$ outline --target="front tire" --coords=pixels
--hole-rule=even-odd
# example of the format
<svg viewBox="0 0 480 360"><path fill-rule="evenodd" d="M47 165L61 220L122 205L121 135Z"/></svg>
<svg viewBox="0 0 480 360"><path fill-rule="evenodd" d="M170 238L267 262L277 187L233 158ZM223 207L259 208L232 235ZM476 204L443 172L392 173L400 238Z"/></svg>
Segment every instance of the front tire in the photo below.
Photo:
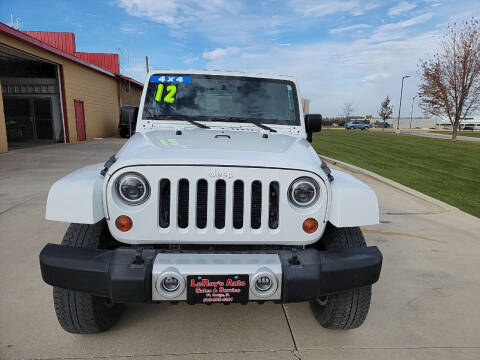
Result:
<svg viewBox="0 0 480 360"><path fill-rule="evenodd" d="M367 285L359 288L351 289L321 298L316 301L310 303L312 311L318 322L324 327L330 329L352 329L357 328L362 325L365 320L369 310L371 295L371 285ZM335 250L366 247L365 239L359 227L345 228L337 228L329 223L326 230L321 240L323 250Z"/></svg>
<svg viewBox="0 0 480 360"><path fill-rule="evenodd" d="M110 299L94 296L83 292L56 287L53 287L53 294L54 305L58 321L64 330L71 333L80 334L89 334L101 332L107 330L113 326L120 316L123 310L123 304L111 304ZM106 222L103 220L93 225L72 223L69 227L62 241L62 245L90 248L101 248L106 246L110 236Z"/></svg>

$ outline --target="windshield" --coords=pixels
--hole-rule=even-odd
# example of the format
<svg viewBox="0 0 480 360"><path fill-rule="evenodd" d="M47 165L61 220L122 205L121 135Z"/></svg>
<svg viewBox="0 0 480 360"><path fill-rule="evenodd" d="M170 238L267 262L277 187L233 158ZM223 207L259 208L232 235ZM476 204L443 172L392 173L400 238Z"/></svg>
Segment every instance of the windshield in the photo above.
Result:
<svg viewBox="0 0 480 360"><path fill-rule="evenodd" d="M160 74L151 76L148 86L143 111L143 118L155 120L182 120L247 122L255 121L267 124L292 125L300 125L298 109L298 99L294 83L290 81L258 78L210 75L165 75Z"/></svg>

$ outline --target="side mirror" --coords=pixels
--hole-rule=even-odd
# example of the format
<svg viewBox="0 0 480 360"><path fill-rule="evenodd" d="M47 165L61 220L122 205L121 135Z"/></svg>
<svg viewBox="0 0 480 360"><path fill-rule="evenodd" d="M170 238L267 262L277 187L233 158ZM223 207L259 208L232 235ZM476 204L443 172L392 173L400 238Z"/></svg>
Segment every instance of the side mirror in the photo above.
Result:
<svg viewBox="0 0 480 360"><path fill-rule="evenodd" d="M121 111L121 123L124 124L128 124L129 128L129 133L130 137L135 131L138 112L139 107L124 106L122 106Z"/></svg>
<svg viewBox="0 0 480 360"><path fill-rule="evenodd" d="M312 134L315 132L320 132L322 127L322 115L318 114L309 114L305 115L305 122L307 137L308 142L312 142Z"/></svg>

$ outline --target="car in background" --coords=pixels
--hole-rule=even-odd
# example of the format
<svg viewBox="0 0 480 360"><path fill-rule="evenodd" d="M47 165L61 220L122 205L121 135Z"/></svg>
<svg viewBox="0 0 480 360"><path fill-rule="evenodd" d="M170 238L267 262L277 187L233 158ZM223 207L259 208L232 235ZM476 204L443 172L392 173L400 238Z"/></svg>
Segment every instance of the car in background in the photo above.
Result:
<svg viewBox="0 0 480 360"><path fill-rule="evenodd" d="M370 125L366 123L359 121L350 121L345 124L345 128L348 130L354 129L367 130L370 128Z"/></svg>
<svg viewBox="0 0 480 360"><path fill-rule="evenodd" d="M129 137L135 133L136 124L137 120L138 112L139 109L138 106L128 105L123 105L121 109L120 117L118 127L120 135L123 139Z"/></svg>
<svg viewBox="0 0 480 360"><path fill-rule="evenodd" d="M465 124L465 127L464 125L463 130L473 130L471 131L475 130L475 124L471 123L473 124L468 123L470 124Z"/></svg>
<svg viewBox="0 0 480 360"><path fill-rule="evenodd" d="M390 123L386 122L382 122L380 123L376 123L375 126L377 128L390 128L393 126Z"/></svg>

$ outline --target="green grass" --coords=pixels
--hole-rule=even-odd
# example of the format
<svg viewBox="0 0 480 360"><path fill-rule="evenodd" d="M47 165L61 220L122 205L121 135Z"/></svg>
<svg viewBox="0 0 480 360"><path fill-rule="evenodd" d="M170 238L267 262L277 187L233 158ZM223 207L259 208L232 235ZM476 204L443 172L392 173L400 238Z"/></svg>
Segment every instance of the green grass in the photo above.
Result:
<svg viewBox="0 0 480 360"><path fill-rule="evenodd" d="M422 137L407 135L397 135L392 133L325 130L320 133L314 135L313 146L319 154L323 155L361 167L388 178L454 206L475 216L480 217L480 144Z"/></svg>
<svg viewBox="0 0 480 360"><path fill-rule="evenodd" d="M480 137L480 132L474 132L462 131L457 133L457 136L461 136L476 137ZM452 136L452 132L450 131L430 131L430 133L445 134Z"/></svg>

